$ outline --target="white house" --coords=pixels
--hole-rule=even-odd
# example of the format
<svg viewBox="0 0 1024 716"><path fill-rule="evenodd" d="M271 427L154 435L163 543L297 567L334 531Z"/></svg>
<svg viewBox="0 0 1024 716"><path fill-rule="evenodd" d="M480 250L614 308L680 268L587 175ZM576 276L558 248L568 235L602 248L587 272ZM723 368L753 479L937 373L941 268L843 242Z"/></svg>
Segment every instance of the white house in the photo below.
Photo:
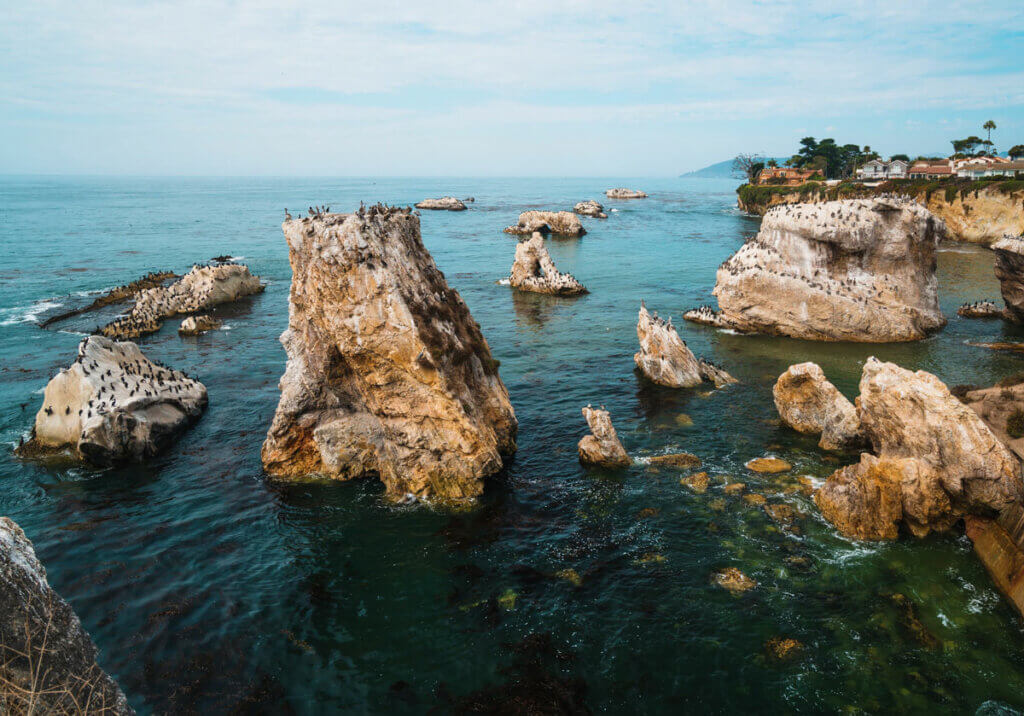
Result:
<svg viewBox="0 0 1024 716"><path fill-rule="evenodd" d="M1018 173L1024 173L1024 161L1005 161L1007 162L993 163L983 162L962 164L956 170L956 176L974 179L978 179L986 177L1008 177L1013 178Z"/></svg>
<svg viewBox="0 0 1024 716"><path fill-rule="evenodd" d="M875 159L867 162L857 169L856 173L858 178L869 180L904 178L907 176L907 170L910 164L902 159L898 159L887 162L880 159Z"/></svg>

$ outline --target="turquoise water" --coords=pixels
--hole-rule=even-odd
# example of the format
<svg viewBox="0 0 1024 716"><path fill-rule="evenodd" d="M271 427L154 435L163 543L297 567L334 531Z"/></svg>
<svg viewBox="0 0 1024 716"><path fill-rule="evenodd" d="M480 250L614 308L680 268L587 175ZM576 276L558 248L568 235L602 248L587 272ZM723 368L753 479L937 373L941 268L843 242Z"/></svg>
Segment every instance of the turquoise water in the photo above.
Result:
<svg viewBox="0 0 1024 716"><path fill-rule="evenodd" d="M716 268L760 223L734 210L733 181L665 179L68 179L0 178L0 442L0 513L17 520L33 541L55 588L70 601L101 650L101 660L140 712L447 713L505 698L559 696L595 712L766 711L967 712L1024 706L1024 643L1021 626L959 534L880 545L855 543L836 536L797 487L795 476L825 477L838 466L808 439L779 427L771 400L771 383L790 363L815 359L843 391L854 396L861 364L869 354L933 372L949 383L988 384L1021 368L1021 359L965 345L967 339L1022 338L1019 328L954 317L960 302L998 296L990 252L958 243L943 247L938 264L946 330L923 342L890 346L822 345L784 339L737 336L681 322L681 311L709 300ZM280 225L284 209L325 202L340 211L377 200L404 205L440 194L477 197L465 213L423 212L424 243L484 329L520 420L519 451L476 509L460 512L387 504L376 481L279 483L262 475L258 450L277 403L290 271ZM174 448L145 465L102 470L24 462L9 451L30 427L47 380L71 360L80 337L104 317L85 317L43 330L32 319L159 267L179 270L222 253L237 256L268 282L266 293L219 311L229 329L188 340L177 337L175 320L139 343L149 356L198 376L209 387L210 409ZM577 276L592 292L576 300L520 295L494 282L508 274L516 239L500 232L526 208L565 208L619 184L649 191L646 201L612 202L609 220L585 219L586 237L547 241L558 267ZM703 457L706 470L799 511L799 535L777 529L760 507L725 493L720 480L698 495L679 484L680 471L586 471L577 462L575 444L586 430L579 408L590 402L607 405L627 450L638 456L685 449ZM743 381L722 391L675 390L644 384L633 370L639 300L675 321L692 348ZM740 597L711 585L715 570L735 565L759 583ZM752 476L742 463L767 453L794 463L792 477ZM766 656L765 642L780 635L803 643L799 657L781 664ZM898 593L915 603L917 622L898 606ZM578 586L557 573L576 571Z"/></svg>

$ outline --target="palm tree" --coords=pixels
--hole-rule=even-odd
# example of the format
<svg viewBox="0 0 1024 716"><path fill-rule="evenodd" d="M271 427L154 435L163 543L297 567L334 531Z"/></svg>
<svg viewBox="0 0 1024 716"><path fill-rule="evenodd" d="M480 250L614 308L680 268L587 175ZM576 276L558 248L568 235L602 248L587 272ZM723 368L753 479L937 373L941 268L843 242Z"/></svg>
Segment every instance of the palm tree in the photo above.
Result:
<svg viewBox="0 0 1024 716"><path fill-rule="evenodd" d="M997 126L993 120L987 120L983 125L983 129L987 130L988 134L987 138L991 143L991 131L997 128Z"/></svg>

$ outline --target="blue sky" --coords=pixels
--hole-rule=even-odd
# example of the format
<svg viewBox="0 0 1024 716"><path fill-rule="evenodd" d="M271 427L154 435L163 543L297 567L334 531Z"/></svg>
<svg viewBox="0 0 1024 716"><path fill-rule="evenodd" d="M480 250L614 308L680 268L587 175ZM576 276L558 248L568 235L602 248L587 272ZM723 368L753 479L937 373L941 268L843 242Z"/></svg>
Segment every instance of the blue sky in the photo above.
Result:
<svg viewBox="0 0 1024 716"><path fill-rule="evenodd" d="M993 138L1000 149L1024 142L1024 2L1010 2L741 2L653 2L528 0L493 5L482 0L311 2L188 0L33 2L3 2L0 17L0 173L351 175L487 175L638 176L674 175L748 151L787 156L805 135L869 145L885 154L949 151L949 139L976 132L987 118L998 123Z"/></svg>

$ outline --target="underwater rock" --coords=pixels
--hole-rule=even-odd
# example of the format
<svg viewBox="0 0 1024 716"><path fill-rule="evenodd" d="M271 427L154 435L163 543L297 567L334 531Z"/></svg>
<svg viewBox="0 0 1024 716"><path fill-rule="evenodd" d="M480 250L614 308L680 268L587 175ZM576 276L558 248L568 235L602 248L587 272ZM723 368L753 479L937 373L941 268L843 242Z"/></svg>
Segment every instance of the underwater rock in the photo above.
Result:
<svg viewBox="0 0 1024 716"><path fill-rule="evenodd" d="M514 262L509 277L509 285L516 289L537 293L567 296L587 293L587 289L569 273L559 272L545 247L543 236L535 231L529 240L519 242L516 249Z"/></svg>
<svg viewBox="0 0 1024 716"><path fill-rule="evenodd" d="M431 198L425 199L415 205L416 209L432 210L465 211L467 208L464 202L454 197L448 196L440 198ZM469 201L474 201L470 198Z"/></svg>
<svg viewBox="0 0 1024 716"><path fill-rule="evenodd" d="M182 320L178 330L180 335L189 336L194 336L208 331L217 329L221 327L222 322L208 315L204 314L197 316L189 316Z"/></svg>
<svg viewBox="0 0 1024 716"><path fill-rule="evenodd" d="M976 319L979 318L1000 318L1004 316L1004 311L997 306L997 304L990 300L983 300L970 303L962 304L958 310L956 315L966 318Z"/></svg>
<svg viewBox="0 0 1024 716"><path fill-rule="evenodd" d="M705 380L713 382L717 388L737 381L725 371L704 360L698 360L679 336L671 321L650 314L642 300L637 325L637 333L640 349L634 356L635 363L644 376L656 384L676 388L697 386Z"/></svg>
<svg viewBox="0 0 1024 716"><path fill-rule="evenodd" d="M1007 236L991 245L996 255L995 266L995 274L1000 283L1000 290L1006 306L1005 317L1017 323L1024 323L1024 237L1013 237Z"/></svg>
<svg viewBox="0 0 1024 716"><path fill-rule="evenodd" d="M653 456L647 459L650 466L681 468L687 468L700 467L702 463L701 459L695 455L689 453L682 452Z"/></svg>
<svg viewBox="0 0 1024 716"><path fill-rule="evenodd" d="M810 361L790 366L778 379L773 389L774 403L783 422L798 432L821 435L819 447L829 450L840 450L857 446L864 441L855 406L828 381L820 367Z"/></svg>
<svg viewBox="0 0 1024 716"><path fill-rule="evenodd" d="M576 214L598 218L607 218L607 215L604 211L604 207L598 202L594 200L587 200L576 203L573 210Z"/></svg>
<svg viewBox="0 0 1024 716"><path fill-rule="evenodd" d="M791 469L792 465L788 462L779 458L769 456L760 458L751 459L745 465L746 468L754 472L761 473L777 473L786 471Z"/></svg>
<svg viewBox="0 0 1024 716"><path fill-rule="evenodd" d="M89 336L80 342L76 361L49 381L44 392L42 406L36 416L32 438L21 450L21 454L32 456L71 449L76 457L95 464L106 465L125 460L139 460L155 455L167 447L192 423L198 419L207 406L206 387L182 373L149 360L134 343L112 341L102 336Z"/></svg>
<svg viewBox="0 0 1024 716"><path fill-rule="evenodd" d="M323 214L283 223L293 274L289 299L289 327L280 337L289 358L280 384L281 398L262 450L263 467L272 475L292 478L316 473L340 480L371 474L378 474L392 500L407 497L470 500L482 493L484 478L503 468L503 458L514 453L517 420L487 343L458 292L450 288L421 241L419 217L411 212L376 205L352 214Z"/></svg>
<svg viewBox="0 0 1024 716"><path fill-rule="evenodd" d="M772 208L765 216L759 233L719 267L713 294L718 298L720 312L712 319L704 319L700 311L688 313L686 317L742 331L822 341L888 342L918 340L946 324L937 299L936 245L944 234L944 224L917 203L895 199L845 200L814 204L782 205Z"/></svg>
<svg viewBox="0 0 1024 716"><path fill-rule="evenodd" d="M712 580L714 584L726 589L734 594L739 594L751 590L757 586L757 582L746 575L736 567L729 567L714 573Z"/></svg>
<svg viewBox="0 0 1024 716"><path fill-rule="evenodd" d="M642 191L619 187L607 190L606 190L605 194L608 198L617 199L634 199L647 198L647 194Z"/></svg>
<svg viewBox="0 0 1024 716"><path fill-rule="evenodd" d="M799 656L804 649L804 645L796 639L780 637L773 637L765 643L765 652L772 660L780 662L789 661Z"/></svg>
<svg viewBox="0 0 1024 716"><path fill-rule="evenodd" d="M751 493L743 495L743 501L752 506L764 506L767 502L767 498L763 495L756 493Z"/></svg>
<svg viewBox="0 0 1024 716"><path fill-rule="evenodd" d="M580 462L587 465L596 465L604 467L623 467L631 464L631 460L623 447L611 422L609 411L593 408L589 404L581 410L592 433L585 436L579 441L578 448Z"/></svg>
<svg viewBox="0 0 1024 716"><path fill-rule="evenodd" d="M699 472L680 479L680 484L689 488L699 494L704 494L709 484L709 478L707 472Z"/></svg>
<svg viewBox="0 0 1024 716"><path fill-rule="evenodd" d="M586 233L577 214L566 211L542 211L533 210L520 213L517 224L504 228L505 233L525 235L530 235L537 231L543 235L553 234L561 236L574 237L582 236Z"/></svg>
<svg viewBox="0 0 1024 716"><path fill-rule="evenodd" d="M69 604L49 586L45 569L36 556L33 546L19 526L7 517L0 517L0 682L0 708L4 713L89 714L134 714L119 686L97 663L98 650Z"/></svg>
<svg viewBox="0 0 1024 716"><path fill-rule="evenodd" d="M746 488L746 483L730 483L724 486L723 490L725 494L734 495L742 493Z"/></svg>

